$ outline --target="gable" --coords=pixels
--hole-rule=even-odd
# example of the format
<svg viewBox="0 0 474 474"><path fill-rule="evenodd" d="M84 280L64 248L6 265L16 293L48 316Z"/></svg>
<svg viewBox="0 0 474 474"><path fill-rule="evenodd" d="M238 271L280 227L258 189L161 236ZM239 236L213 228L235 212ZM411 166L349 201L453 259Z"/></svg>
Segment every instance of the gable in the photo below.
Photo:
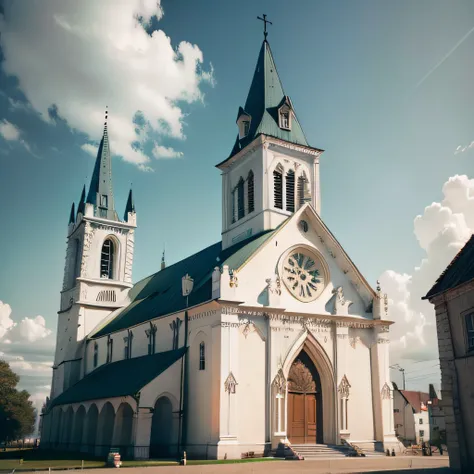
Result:
<svg viewBox="0 0 474 474"><path fill-rule="evenodd" d="M325 314L332 314L337 298L341 301L348 300L352 302L348 315L356 315L366 318L376 294L348 256L342 247L309 204L305 204L302 208L280 226L264 244L239 268L228 266L239 273L239 287L236 298L250 305L264 304L261 296L268 284L267 280L278 276L281 291L280 304L288 312L292 311ZM310 295L300 293L289 287L288 272L288 258L292 252L296 254L300 251L311 258L304 263L311 263L310 271L314 271L316 276L324 281L324 290L319 292L309 287ZM303 219L305 223L305 231L302 227Z"/></svg>

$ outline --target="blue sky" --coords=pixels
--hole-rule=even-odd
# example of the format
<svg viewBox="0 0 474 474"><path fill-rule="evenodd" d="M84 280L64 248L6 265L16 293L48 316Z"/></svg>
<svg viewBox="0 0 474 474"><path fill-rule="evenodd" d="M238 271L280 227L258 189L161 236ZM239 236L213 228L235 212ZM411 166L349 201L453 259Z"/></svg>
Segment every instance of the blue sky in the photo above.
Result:
<svg viewBox="0 0 474 474"><path fill-rule="evenodd" d="M182 40L197 46L203 55L202 70L212 73L212 80L203 80L198 87L203 100L175 100L182 112L185 139L159 134L159 144L182 153L177 159L149 159L153 172L144 172L134 164L114 156L113 171L116 208L122 215L130 183L133 187L139 227L136 235L134 281L158 270L164 246L168 265L220 239L221 221L221 180L215 165L228 156L237 132L235 121L238 107L244 104L263 37L261 22L255 18L265 12L273 23L269 28L269 39L285 92L290 95L310 145L326 150L321 159L322 218L369 281L375 286L376 279L387 270L411 274L425 255L414 234L414 217L423 214L426 205L443 200L442 187L451 175L473 175L474 147L456 155L456 148L474 141L474 64L472 60L474 33L452 50L474 26L474 5L473 1L402 0L395 2L374 0L342 1L273 1L163 0L163 18L153 21L150 29L164 30L175 49ZM59 105L50 123L39 115L21 80L10 73L9 55L15 55L15 40L5 47L5 39L0 42L3 52L0 74L0 120L6 120L22 131L19 140L0 139L0 220L3 224L0 234L0 300L10 305L14 321L42 314L48 328L55 330L64 263L67 223L71 202L78 200L83 184L92 174L93 158L80 147L100 135L101 127L98 120L95 137L88 137L88 129L72 129ZM110 108L110 129L114 129L114 110L120 107L121 94L104 94L103 100L91 84L91 101L96 109ZM71 95L75 92L81 71L90 65L87 47L74 57L77 71L71 74ZM16 60L18 74L28 75L28 57ZM59 3L46 1L42 14L54 16ZM64 85L53 73L50 79L51 96ZM116 77L97 67L103 85L110 79L111 89ZM5 23L11 27L12 1L5 1ZM32 19L24 18L16 23L20 35L33 35L32 31L20 31ZM64 57L51 58L60 69ZM35 12L25 9L21 14L27 17Z"/></svg>

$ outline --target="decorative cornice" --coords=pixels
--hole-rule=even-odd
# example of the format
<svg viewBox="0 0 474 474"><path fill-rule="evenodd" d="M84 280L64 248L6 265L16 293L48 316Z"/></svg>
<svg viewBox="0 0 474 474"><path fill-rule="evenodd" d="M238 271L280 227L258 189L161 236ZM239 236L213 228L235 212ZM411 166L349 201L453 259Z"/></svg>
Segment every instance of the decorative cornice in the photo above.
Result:
<svg viewBox="0 0 474 474"><path fill-rule="evenodd" d="M474 279L467 282L443 293L437 295L429 299L430 302L435 305L435 309L439 305L446 301L450 301L466 293L474 290Z"/></svg>

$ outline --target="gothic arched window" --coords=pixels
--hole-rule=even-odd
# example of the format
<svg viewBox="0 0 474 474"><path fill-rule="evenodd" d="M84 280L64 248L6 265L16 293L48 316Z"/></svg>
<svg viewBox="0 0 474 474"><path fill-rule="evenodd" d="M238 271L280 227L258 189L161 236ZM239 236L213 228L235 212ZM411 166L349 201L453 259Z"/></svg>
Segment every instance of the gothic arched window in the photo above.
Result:
<svg viewBox="0 0 474 474"><path fill-rule="evenodd" d="M239 220L244 217L245 213L244 200L244 181L242 177L241 177L238 183L237 188L237 202L238 220Z"/></svg>
<svg viewBox="0 0 474 474"><path fill-rule="evenodd" d="M276 208L283 209L283 179L282 170L279 168L273 172L274 186L274 207Z"/></svg>
<svg viewBox="0 0 474 474"><path fill-rule="evenodd" d="M101 261L100 274L101 278L109 279L113 279L114 275L114 268L115 246L112 240L110 238L105 240L102 247L101 256Z"/></svg>
<svg viewBox="0 0 474 474"><path fill-rule="evenodd" d="M290 212L295 212L295 173L293 170L289 170L286 175L286 210Z"/></svg>
<svg viewBox="0 0 474 474"><path fill-rule="evenodd" d="M201 342L199 346L199 370L205 370L205 343L203 342Z"/></svg>
<svg viewBox="0 0 474 474"><path fill-rule="evenodd" d="M254 199L254 175L252 171L250 171L248 175L248 184L247 191L248 197L247 195L248 201L248 213L249 213L253 212L255 208Z"/></svg>

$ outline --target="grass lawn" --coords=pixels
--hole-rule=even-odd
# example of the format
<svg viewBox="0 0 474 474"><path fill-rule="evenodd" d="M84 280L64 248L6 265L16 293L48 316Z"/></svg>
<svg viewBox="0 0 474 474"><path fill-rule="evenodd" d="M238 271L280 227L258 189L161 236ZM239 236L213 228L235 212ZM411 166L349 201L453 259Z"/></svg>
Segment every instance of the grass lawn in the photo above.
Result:
<svg viewBox="0 0 474 474"><path fill-rule="evenodd" d="M56 469L80 469L82 465L81 455L65 452L64 453L27 449L23 450L0 452L0 471L26 471ZM187 465L226 464L256 462L275 461L280 459L268 458L251 458L249 459L221 460L188 460ZM122 467L170 466L178 465L178 462L171 460L153 460L133 461L122 461ZM84 460L84 468L95 468L106 467L106 460L90 458ZM88 457L84 454L82 457Z"/></svg>

